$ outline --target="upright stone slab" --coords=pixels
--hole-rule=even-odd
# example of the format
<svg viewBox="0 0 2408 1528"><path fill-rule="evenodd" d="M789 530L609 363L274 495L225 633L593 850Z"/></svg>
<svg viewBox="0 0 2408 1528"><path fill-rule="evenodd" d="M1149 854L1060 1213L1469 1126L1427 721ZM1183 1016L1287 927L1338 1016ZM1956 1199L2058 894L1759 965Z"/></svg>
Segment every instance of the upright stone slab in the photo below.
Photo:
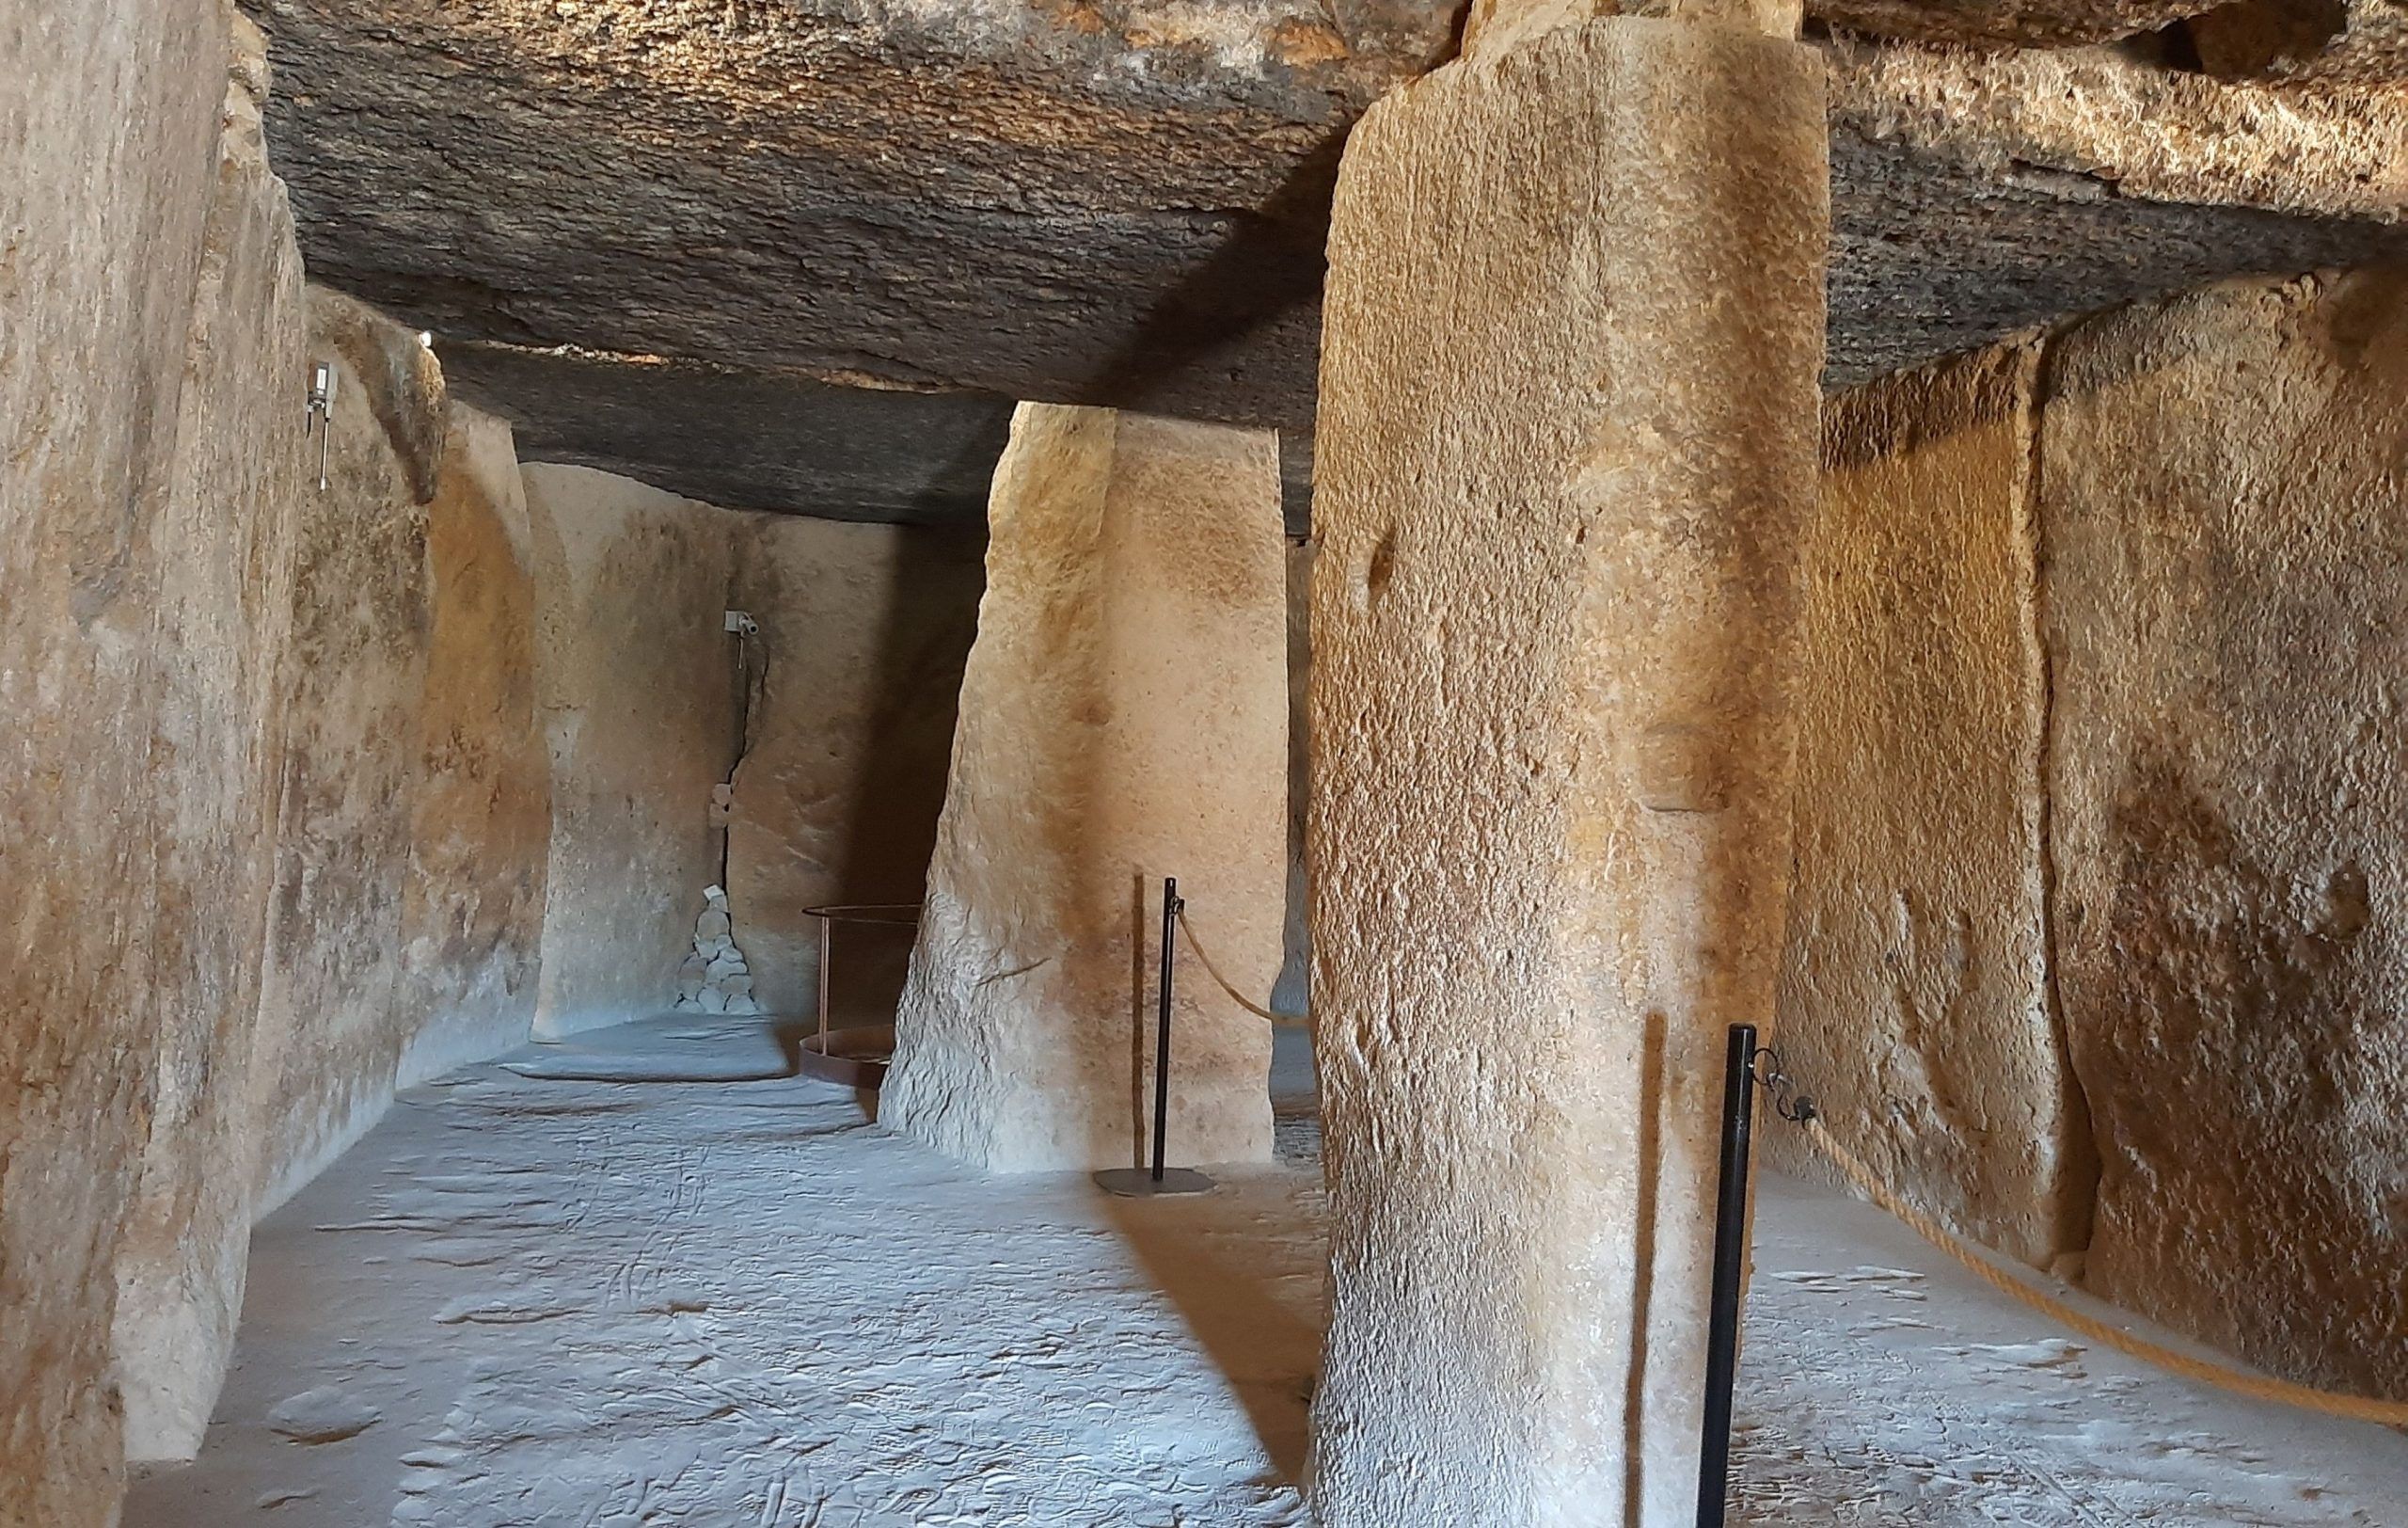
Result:
<svg viewBox="0 0 2408 1528"><path fill-rule="evenodd" d="M1316 1406L1315 1511L1324 1527L1687 1523L1692 1518L1724 1027L1769 1020L1788 867L1789 671L1801 523L1814 505L1828 210L1822 67L1810 49L1740 29L1621 17L1552 31L1452 65L1379 103L1350 138L1334 212L1320 401L1312 662L1314 991L1333 1234L1333 1317Z"/></svg>
<svg viewBox="0 0 2408 1528"><path fill-rule="evenodd" d="M347 296L312 286L307 299L309 354L337 370L325 491L318 490L314 456L293 530L293 585L277 702L284 732L272 892L246 1109L259 1213L265 1213L357 1138L389 1104L396 1062L412 1025L403 1000L402 913L409 873L432 607L426 563L427 507L439 484L450 406L439 367L415 333Z"/></svg>
<svg viewBox="0 0 2408 1528"><path fill-rule="evenodd" d="M952 771L882 1108L889 1122L952 1154L1002 1170L1131 1166L1149 1129L1161 880L1175 875L1215 962L1259 1003L1280 967L1287 776L1284 559L1275 442L1269 433L1076 407L1023 404L994 483L986 592L963 684ZM1261 1160L1270 1156L1269 1027L1222 997L1191 960L1178 986L1169 1154L1181 1163Z"/></svg>
<svg viewBox="0 0 2408 1528"><path fill-rule="evenodd" d="M2102 1169L2086 1279L2104 1297L2306 1382L2408 1399L2408 715L2400 695L2408 663L2408 517L2402 514L2401 399L2408 394L2408 279L2392 270L2231 284L2089 320L2057 341L2040 432L2046 628L2056 697L2050 766L2058 979L2072 1054L2094 1117Z"/></svg>
<svg viewBox="0 0 2408 1528"><path fill-rule="evenodd" d="M1828 1127L1893 1184L1976 1240L2040 1267L2087 1244L2096 1160L2048 973L2042 772L2047 679L2038 639L2032 496L2037 343L1979 351L1855 389L1826 403L1821 504L1809 542L1799 685L1795 873L1778 1011L1783 1063L1823 1106ZM1836 1178L1800 1133L1776 1128L1765 1139L1769 1158L1797 1171Z"/></svg>
<svg viewBox="0 0 2408 1528"><path fill-rule="evenodd" d="M536 703L551 758L551 817L534 1031L547 1039L670 1012L705 889L721 875L721 834L710 822L711 790L725 779L736 752L736 639L723 629L735 529L726 511L585 468L536 464L522 472L533 547Z"/></svg>

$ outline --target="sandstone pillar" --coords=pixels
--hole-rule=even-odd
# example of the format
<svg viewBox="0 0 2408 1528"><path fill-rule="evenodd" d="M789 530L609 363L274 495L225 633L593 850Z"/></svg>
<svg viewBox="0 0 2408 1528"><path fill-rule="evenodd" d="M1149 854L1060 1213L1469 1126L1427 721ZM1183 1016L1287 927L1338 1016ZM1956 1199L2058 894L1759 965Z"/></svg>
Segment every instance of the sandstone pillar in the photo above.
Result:
<svg viewBox="0 0 2408 1528"><path fill-rule="evenodd" d="M1162 877L1175 875L1224 973L1266 995L1279 965L1285 861L1286 720L1284 554L1275 443L1272 434L1077 407L1022 405L993 485L986 593L963 682L949 785L882 1108L888 1121L945 1152L1003 1171L1132 1165L1149 1109L1155 944ZM1270 1155L1269 1027L1223 999L1191 963L1180 990L1169 1151L1180 1162L1261 1160Z"/></svg>
<svg viewBox="0 0 2408 1528"><path fill-rule="evenodd" d="M1798 604L1798 540L1814 501L1828 209L1822 68L1809 49L1740 27L1622 17L1518 33L1383 100L1349 140L1334 213L1320 401L1312 666L1314 988L1333 1231L1333 1321L1316 1408L1315 1508L1325 1528L1403 1523L1668 1525L1691 1521L1723 1027L1769 1019L1788 863L1786 667Z"/></svg>

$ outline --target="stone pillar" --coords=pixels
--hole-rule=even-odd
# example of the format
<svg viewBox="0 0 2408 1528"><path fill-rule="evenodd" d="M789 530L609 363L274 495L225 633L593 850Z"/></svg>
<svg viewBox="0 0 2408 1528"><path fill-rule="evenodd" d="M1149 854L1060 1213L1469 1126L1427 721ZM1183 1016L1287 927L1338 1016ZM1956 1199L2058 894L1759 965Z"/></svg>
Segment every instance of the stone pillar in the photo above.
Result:
<svg viewBox="0 0 2408 1528"><path fill-rule="evenodd" d="M925 915L898 1017L896 1056L880 1106L884 1119L943 1151L999 1171L1133 1165L1149 1128L1160 882L1175 875L1216 964L1259 1003L1280 966L1287 775L1284 552L1275 440L1271 433L1070 406L1022 405L993 484L987 589L964 677L948 789L929 872ZM1266 1160L1271 1149L1269 1027L1222 997L1192 959L1179 983L1169 1154L1180 1163Z"/></svg>
<svg viewBox="0 0 2408 1528"><path fill-rule="evenodd" d="M1724 1026L1769 1019L1788 867L1789 669L1802 521L1814 505L1829 205L1822 67L1811 49L1743 27L1622 16L1513 35L1381 101L1350 138L1334 211L1320 400L1311 694L1314 991L1333 1234L1333 1316L1316 1409L1315 1510L1323 1525L1668 1525L1691 1521Z"/></svg>

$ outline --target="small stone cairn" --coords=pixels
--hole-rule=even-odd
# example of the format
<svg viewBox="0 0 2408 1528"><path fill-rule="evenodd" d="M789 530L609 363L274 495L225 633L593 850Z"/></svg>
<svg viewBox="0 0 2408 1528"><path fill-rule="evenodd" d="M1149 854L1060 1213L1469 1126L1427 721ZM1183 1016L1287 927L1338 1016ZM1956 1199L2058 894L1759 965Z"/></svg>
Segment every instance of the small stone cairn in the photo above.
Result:
<svg viewBox="0 0 2408 1528"><path fill-rule="evenodd" d="M752 979L743 955L733 941L731 917L724 889L715 884L705 889L705 910L698 916L692 952L680 965L678 1011L749 1015L761 1011L752 995Z"/></svg>

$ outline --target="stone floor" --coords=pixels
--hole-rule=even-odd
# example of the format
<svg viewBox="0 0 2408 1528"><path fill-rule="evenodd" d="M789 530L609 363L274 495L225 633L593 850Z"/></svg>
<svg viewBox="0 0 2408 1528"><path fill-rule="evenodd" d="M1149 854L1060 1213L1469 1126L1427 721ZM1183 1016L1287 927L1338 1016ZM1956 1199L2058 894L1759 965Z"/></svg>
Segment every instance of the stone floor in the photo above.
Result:
<svg viewBox="0 0 2408 1528"><path fill-rule="evenodd" d="M441 1524L448 1528L867 1528L871 1525L1278 1525L1307 1521L1293 1485L1306 1449L1306 1396L1319 1345L1321 1197L1307 1056L1283 1049L1279 1166L1231 1176L1212 1197L1148 1204L1104 1199L1079 1178L983 1179L879 1131L853 1093L791 1076L792 1036L765 1020L674 1018L531 1049L411 1092L366 1140L260 1228L238 1361L199 1461L141 1479L125 1511L129 1528ZM1742 1522L1762 1524L2408 1525L2408 1439L2223 1399L2065 1340L1938 1258L1877 1211L1778 1179L1766 1183L1741 1411Z"/></svg>

